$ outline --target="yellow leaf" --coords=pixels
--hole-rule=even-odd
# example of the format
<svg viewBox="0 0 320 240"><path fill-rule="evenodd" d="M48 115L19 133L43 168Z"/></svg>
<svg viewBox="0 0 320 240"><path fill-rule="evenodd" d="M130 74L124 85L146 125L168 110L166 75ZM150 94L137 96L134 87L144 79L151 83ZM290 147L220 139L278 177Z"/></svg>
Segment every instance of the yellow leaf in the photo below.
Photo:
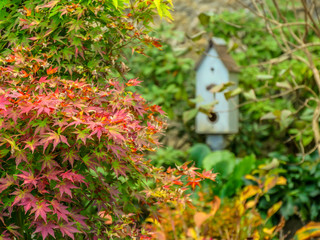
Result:
<svg viewBox="0 0 320 240"><path fill-rule="evenodd" d="M318 222L310 222L305 226L299 229L296 233L294 237L294 240L307 240L311 239L315 237L320 237L320 223Z"/></svg>
<svg viewBox="0 0 320 240"><path fill-rule="evenodd" d="M258 230L255 230L252 236L253 240L260 240L260 238L261 240L260 235Z"/></svg>
<svg viewBox="0 0 320 240"><path fill-rule="evenodd" d="M286 178L285 178L281 176L279 178L278 176L277 183L275 184L280 185L286 185L287 183L287 182Z"/></svg>
<svg viewBox="0 0 320 240"><path fill-rule="evenodd" d="M263 228L263 232L268 235L273 235L274 229L275 231L276 226L275 226L271 228Z"/></svg>
<svg viewBox="0 0 320 240"><path fill-rule="evenodd" d="M149 222L156 224L157 226L161 226L160 222L156 219L154 218L149 218L151 217L148 218L144 221Z"/></svg>
<svg viewBox="0 0 320 240"><path fill-rule="evenodd" d="M172 0L168 0L168 1L173 8L173 5Z"/></svg>
<svg viewBox="0 0 320 240"><path fill-rule="evenodd" d="M276 203L269 209L268 210L267 217L269 218L273 215L279 210L282 205L282 201Z"/></svg>
<svg viewBox="0 0 320 240"><path fill-rule="evenodd" d="M154 0L154 3L157 9L159 16L162 17L163 16L161 8L160 4L161 5L160 1L162 0Z"/></svg>
<svg viewBox="0 0 320 240"><path fill-rule="evenodd" d="M257 186L249 185L248 187L247 185L241 193L240 196L240 201L244 201L253 196L257 194L260 194L261 193L261 189Z"/></svg>
<svg viewBox="0 0 320 240"><path fill-rule="evenodd" d="M246 204L246 209L252 208L256 205L256 201L252 200L250 202L249 200Z"/></svg>
<svg viewBox="0 0 320 240"><path fill-rule="evenodd" d="M265 194L267 192L276 185L277 180L277 176L267 176L267 177L264 183L264 190Z"/></svg>
<svg viewBox="0 0 320 240"><path fill-rule="evenodd" d="M267 192L275 186L278 185L285 185L286 183L286 178L285 178L281 176L280 177L278 176L268 176L266 179L265 183L264 184L264 190L265 194Z"/></svg>
<svg viewBox="0 0 320 240"><path fill-rule="evenodd" d="M261 184L261 180L260 180L256 177L252 175L247 174L246 176L245 174L245 178L248 180L251 180L257 182L259 184Z"/></svg>
<svg viewBox="0 0 320 240"><path fill-rule="evenodd" d="M118 0L113 0L113 4L116 8L117 10L118 6Z"/></svg>
<svg viewBox="0 0 320 240"><path fill-rule="evenodd" d="M245 212L245 208L243 203L241 202L239 201L241 200L237 200L236 205L235 203L236 207L236 208L239 214L239 216L242 216Z"/></svg>

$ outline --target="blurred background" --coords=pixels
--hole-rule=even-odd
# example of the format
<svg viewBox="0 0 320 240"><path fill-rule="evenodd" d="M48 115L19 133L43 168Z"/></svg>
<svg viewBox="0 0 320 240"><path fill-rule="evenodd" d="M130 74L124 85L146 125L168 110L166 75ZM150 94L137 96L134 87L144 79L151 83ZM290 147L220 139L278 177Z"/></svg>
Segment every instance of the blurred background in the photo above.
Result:
<svg viewBox="0 0 320 240"><path fill-rule="evenodd" d="M154 165L166 168L192 161L197 168L208 170L213 169L218 175L216 182L196 187L192 199L196 205L194 209L187 207L176 205L161 210L164 217L159 223L146 219L146 226L153 229L156 239L311 239L320 236L320 216L319 111L320 27L320 2L313 0L250 0L246 1L208 0L175 0L174 20L169 23L159 20L160 25L153 36L163 40L161 49L152 48L144 53L147 57L135 54L129 57L132 77L139 76L143 83L137 90L148 100L161 106L167 114L168 124L167 132L162 138L162 147L149 156ZM226 111L236 111L236 117L223 119L232 127L238 131L221 133L216 127L200 134L196 125L196 119L199 114L209 115L218 112L219 101L207 102L201 94L196 94L196 87L204 87L213 96L219 96L226 101L237 101L237 106ZM202 79L197 73L208 57L209 61L216 61L207 53L210 48L217 49L219 44L211 41L213 37L225 40L224 53L237 64L236 81L221 81L223 76L215 75L211 80L209 75ZM208 79L212 82L212 86L202 86ZM232 70L225 65L230 79ZM219 147L213 148L221 139L222 143ZM214 126L214 122L205 122Z"/></svg>

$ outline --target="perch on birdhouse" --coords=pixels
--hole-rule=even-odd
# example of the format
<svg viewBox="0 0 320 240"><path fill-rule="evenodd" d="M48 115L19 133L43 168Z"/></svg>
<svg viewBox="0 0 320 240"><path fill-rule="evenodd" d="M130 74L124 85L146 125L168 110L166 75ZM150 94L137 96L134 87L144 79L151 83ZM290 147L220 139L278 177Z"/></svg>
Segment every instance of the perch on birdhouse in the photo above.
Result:
<svg viewBox="0 0 320 240"><path fill-rule="evenodd" d="M238 97L236 94L238 82L238 77L239 69L232 57L228 54L226 42L222 39L216 38L212 38L209 43L209 46L196 67L196 96L200 97L204 100L196 105L198 108L202 106L208 105L215 103L212 111L205 113L199 112L196 117L196 132L199 134L215 135L230 134L234 134L238 132L238 123L239 119L238 114Z"/></svg>

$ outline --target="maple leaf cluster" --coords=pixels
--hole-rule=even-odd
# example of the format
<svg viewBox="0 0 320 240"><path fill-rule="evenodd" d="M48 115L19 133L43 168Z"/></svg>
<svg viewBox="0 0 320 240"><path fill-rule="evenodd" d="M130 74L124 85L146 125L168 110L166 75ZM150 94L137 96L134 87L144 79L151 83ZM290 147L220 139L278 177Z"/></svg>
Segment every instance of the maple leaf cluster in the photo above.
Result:
<svg viewBox="0 0 320 240"><path fill-rule="evenodd" d="M148 231L144 230L141 223L150 212L156 217L159 205L177 201L190 205L185 189L189 186L194 189L204 179L214 180L215 175L210 172L198 173L195 168L186 165L165 171L161 168L156 168L144 158L146 151L154 151L159 144L158 138L165 126L163 119L164 113L159 106L149 104L138 94L130 90L141 82L137 79L126 80L125 73L129 70L124 62L126 48L131 54L138 53L143 54L143 45L161 46L158 40L148 37L148 25L152 20L156 9L166 15L170 1L160 1L150 2L143 0L124 1L94 0L75 1L65 0L40 1L18 0L4 2L0 11L1 15L0 60L0 239L46 239L50 238L93 239L117 239L148 238ZM120 83L120 76L126 81Z"/></svg>
<svg viewBox="0 0 320 240"><path fill-rule="evenodd" d="M172 201L184 201L190 205L189 197L183 194L189 184L193 189L204 179L215 180L215 174L208 172L199 173L195 167L188 167L188 163L174 169L155 168L143 158L145 151L153 151L158 144L157 137L165 126L160 117L163 112L160 107L148 104L141 96L126 89L139 84L138 79L131 79L125 85L111 78L102 88L88 83L83 79L74 81L62 79L56 75L56 68L48 67L46 54L35 56L29 54L30 50L17 47L7 59L1 59L0 74L0 166L2 170L0 181L0 194L2 201L0 205L0 219L6 228L2 235L3 239L8 234L18 237L26 231L25 225L35 233L40 233L43 239L49 236L68 236L73 239L76 233L90 238L111 236L121 238L128 236L142 236L136 224L143 213L141 205L155 206ZM23 224L12 225L18 229L7 230L12 223L12 212L16 212L24 217ZM100 213L108 214L109 222Z"/></svg>
<svg viewBox="0 0 320 240"><path fill-rule="evenodd" d="M0 22L2 31L0 37L0 54L8 55L7 47L13 44L35 46L32 50L35 54L41 50L51 57L50 61L55 65L59 65L59 71L81 78L84 73L97 81L104 81L107 73L111 68L123 73L128 69L125 63L127 58L124 54L124 50L138 54L144 54L144 46L151 45L160 49L161 45L158 39L151 38L148 34L157 8L161 7L163 14L171 15L167 8L172 5L170 1L159 0L153 3L143 0L122 1L118 0L86 0L82 1L58 0L42 0L36 1L22 0L4 1L0 10L0 14L5 16ZM21 13L8 15L8 11L12 13ZM14 27L11 22L15 22Z"/></svg>
<svg viewBox="0 0 320 240"><path fill-rule="evenodd" d="M4 65L0 67L0 138L1 168L5 175L0 178L1 199L6 199L1 204L1 221L7 226L5 216L10 219L13 209L19 209L26 217L31 226L45 238L49 235L55 236L55 232L74 238L74 233L80 233L81 229L89 228L80 212L84 202L91 201L96 208L111 212L121 219L124 212L120 194L125 190L114 184L121 177L134 183L148 172L149 166L144 163L142 153L146 150L152 150L158 141L153 136L161 131L163 124L157 115L162 112L160 108L148 105L140 95L125 90L127 85L111 80L105 85L103 90L81 79L76 81L65 80L55 76L55 68L46 68L46 56L33 57L27 54L27 50L16 48L10 57L2 61ZM131 79L128 85L132 86L140 82Z"/></svg>

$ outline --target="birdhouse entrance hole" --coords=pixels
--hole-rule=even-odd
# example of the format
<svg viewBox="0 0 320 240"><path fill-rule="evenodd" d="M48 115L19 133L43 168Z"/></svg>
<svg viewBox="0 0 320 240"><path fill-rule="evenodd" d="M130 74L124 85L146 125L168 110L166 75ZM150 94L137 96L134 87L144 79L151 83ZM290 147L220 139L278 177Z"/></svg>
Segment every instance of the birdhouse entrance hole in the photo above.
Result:
<svg viewBox="0 0 320 240"><path fill-rule="evenodd" d="M218 114L213 112L211 112L208 117L209 120L213 123L217 122L218 118Z"/></svg>

